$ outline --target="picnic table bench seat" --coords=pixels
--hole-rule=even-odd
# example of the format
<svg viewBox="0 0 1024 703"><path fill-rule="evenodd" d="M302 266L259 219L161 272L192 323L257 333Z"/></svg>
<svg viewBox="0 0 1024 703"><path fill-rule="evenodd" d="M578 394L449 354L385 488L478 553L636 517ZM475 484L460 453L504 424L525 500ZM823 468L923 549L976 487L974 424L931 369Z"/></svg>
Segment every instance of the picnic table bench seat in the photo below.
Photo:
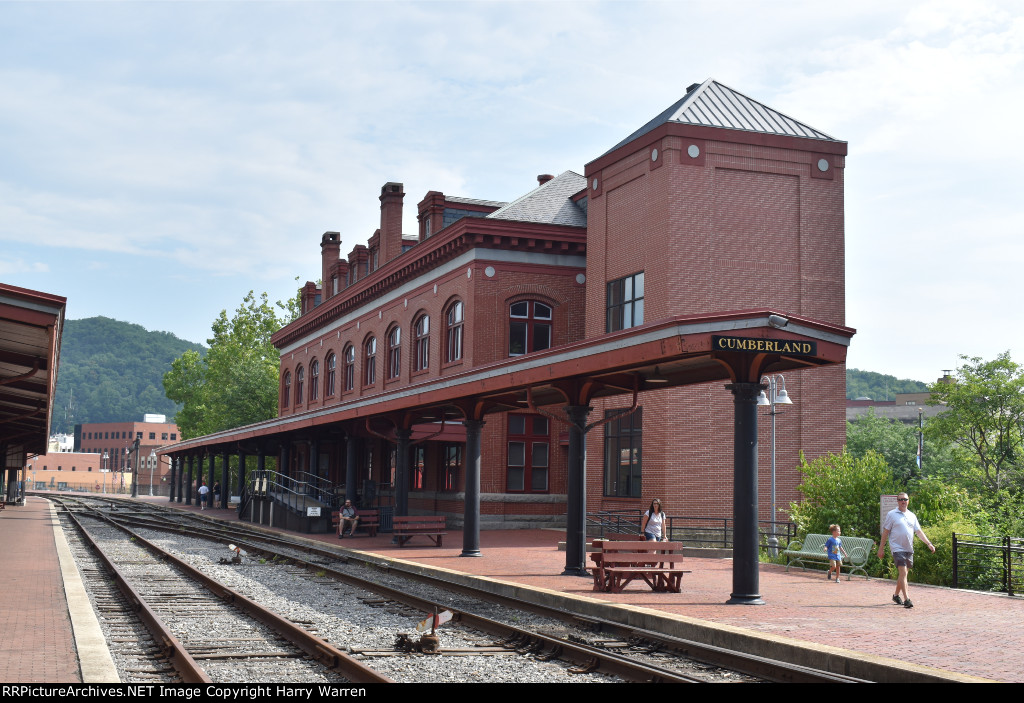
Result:
<svg viewBox="0 0 1024 703"><path fill-rule="evenodd" d="M597 540L593 545L599 550L590 555L595 564L593 569L594 590L618 593L634 580L641 579L655 592L680 592L682 575L691 571L680 568L684 561L682 542L619 541L612 542Z"/></svg>
<svg viewBox="0 0 1024 703"><path fill-rule="evenodd" d="M446 518L442 515L429 515L427 516L394 516L393 521L393 533L400 547L404 546L410 539L416 536L425 536L434 542L436 546L442 547L443 537L446 533Z"/></svg>
<svg viewBox="0 0 1024 703"><path fill-rule="evenodd" d="M790 543L788 548L782 552L787 558L786 570L795 565L805 570L808 568L805 562L828 563L828 558L825 548L825 544L830 535L812 533L805 536L803 540L796 540ZM847 572L847 580L851 579L853 574L858 572L867 578L865 566L874 547L874 540L869 538L841 536L842 545L848 556L843 559L843 565L848 567Z"/></svg>

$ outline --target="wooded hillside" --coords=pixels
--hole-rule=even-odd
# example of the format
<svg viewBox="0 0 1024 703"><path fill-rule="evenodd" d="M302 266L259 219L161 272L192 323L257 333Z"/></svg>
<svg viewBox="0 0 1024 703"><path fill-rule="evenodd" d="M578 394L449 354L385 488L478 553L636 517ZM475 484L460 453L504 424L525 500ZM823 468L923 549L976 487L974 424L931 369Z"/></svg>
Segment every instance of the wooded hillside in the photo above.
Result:
<svg viewBox="0 0 1024 703"><path fill-rule="evenodd" d="M179 408L165 396L162 380L174 360L190 348L204 354L205 346L183 340L168 332L150 332L139 325L103 317L66 321L63 333L60 364L53 414L52 432L73 432L74 425L80 423L141 421L144 413L163 413L171 420Z"/></svg>

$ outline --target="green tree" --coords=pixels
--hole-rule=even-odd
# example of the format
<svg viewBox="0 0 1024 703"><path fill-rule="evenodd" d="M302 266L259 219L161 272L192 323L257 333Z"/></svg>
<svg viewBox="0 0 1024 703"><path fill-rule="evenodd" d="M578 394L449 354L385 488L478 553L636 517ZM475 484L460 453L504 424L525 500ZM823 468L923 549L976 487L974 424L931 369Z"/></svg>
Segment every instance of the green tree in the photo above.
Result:
<svg viewBox="0 0 1024 703"><path fill-rule="evenodd" d="M1024 370L1005 352L992 361L985 361L978 357L960 357L965 363L958 369L952 382L937 382L931 386L932 399L929 403L945 405L945 411L931 420L926 428L926 437L953 445L954 476L960 485L983 492L992 503L998 502L1004 494L1015 495L1022 490L1021 464L1024 459Z"/></svg>
<svg viewBox="0 0 1024 703"><path fill-rule="evenodd" d="M882 456L896 477L903 485L918 473L917 466L918 428L900 422L877 416L872 407L868 412L851 422L847 421L847 439L846 450L855 458L865 457L871 450Z"/></svg>
<svg viewBox="0 0 1024 703"><path fill-rule="evenodd" d="M801 457L802 482L799 488L804 497L803 502L791 504L790 512L801 534L815 533L826 534L831 523L840 524L844 535L870 537L878 542L881 531L880 495L897 494L903 487L881 455L869 449L864 456L856 457L849 453L823 455L809 463ZM987 511L970 491L935 476L910 481L907 491L912 497L911 508L917 515L925 532L936 547L935 555L926 550L917 550L911 578L917 582L948 585L952 578L952 533L985 534L990 528ZM885 559L880 563L872 553L866 570L872 575L895 578L896 569L887 550Z"/></svg>
<svg viewBox="0 0 1024 703"><path fill-rule="evenodd" d="M895 494L901 490L901 485L881 455L869 449L863 456L855 456L847 451L840 454L825 454L808 463L802 454L799 469L804 478L798 488L804 496L803 502L790 504L790 513L801 534L814 533L827 534L829 525L835 523L841 526L844 534L849 536L872 537L877 541L880 536L880 520L879 497L884 494Z"/></svg>
<svg viewBox="0 0 1024 703"><path fill-rule="evenodd" d="M270 341L272 334L290 320L278 318L265 293L258 298L251 290L230 319L224 309L212 325L213 337L208 340L209 349L204 357L190 350L174 361L163 381L167 397L184 406L175 418L183 438L187 439L269 419L275 416L277 410L279 354Z"/></svg>

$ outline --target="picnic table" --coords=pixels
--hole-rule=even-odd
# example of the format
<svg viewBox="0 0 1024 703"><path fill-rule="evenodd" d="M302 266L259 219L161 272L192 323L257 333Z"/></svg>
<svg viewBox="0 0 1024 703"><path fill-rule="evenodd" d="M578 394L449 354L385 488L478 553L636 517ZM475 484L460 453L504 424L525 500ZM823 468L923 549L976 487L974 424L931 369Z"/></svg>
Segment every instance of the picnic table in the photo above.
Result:
<svg viewBox="0 0 1024 703"><path fill-rule="evenodd" d="M400 547L403 547L413 536L425 536L433 541L438 548L442 546L443 537L446 533L445 515L431 515L429 516L394 516L393 521L393 533Z"/></svg>
<svg viewBox="0 0 1024 703"><path fill-rule="evenodd" d="M614 541L596 540L593 544L597 550L590 555L595 564L593 570L594 590L618 593L634 580L641 579L655 592L680 592L682 574L691 572L680 568L684 561L683 546L680 542L630 541Z"/></svg>

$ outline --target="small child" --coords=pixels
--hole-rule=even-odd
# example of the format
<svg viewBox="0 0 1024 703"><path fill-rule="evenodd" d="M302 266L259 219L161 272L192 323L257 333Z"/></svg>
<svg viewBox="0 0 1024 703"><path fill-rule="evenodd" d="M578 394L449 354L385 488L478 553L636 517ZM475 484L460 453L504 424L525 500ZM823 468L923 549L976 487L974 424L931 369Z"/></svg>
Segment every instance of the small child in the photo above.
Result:
<svg viewBox="0 0 1024 703"><path fill-rule="evenodd" d="M829 529L832 536L827 539L824 548L828 556L829 562L829 569L826 575L826 580L831 580L833 568L835 572L835 582L839 583L839 579L841 568L842 558L848 556L842 546L842 541L840 537L841 530L838 524L831 524Z"/></svg>

